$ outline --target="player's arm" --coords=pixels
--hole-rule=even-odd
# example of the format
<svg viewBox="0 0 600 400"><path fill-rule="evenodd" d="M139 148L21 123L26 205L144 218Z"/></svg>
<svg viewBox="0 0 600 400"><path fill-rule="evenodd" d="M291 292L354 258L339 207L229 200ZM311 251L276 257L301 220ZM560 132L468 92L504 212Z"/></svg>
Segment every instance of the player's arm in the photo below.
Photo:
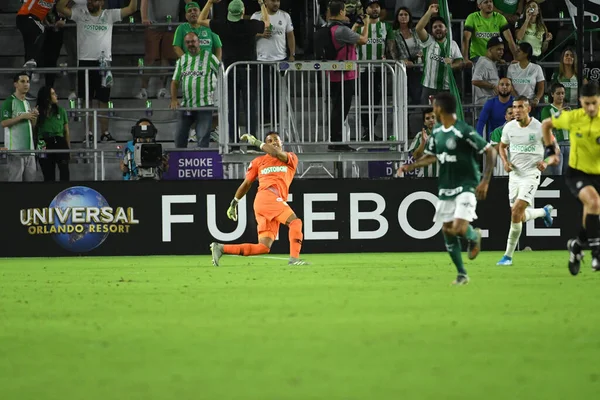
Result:
<svg viewBox="0 0 600 400"><path fill-rule="evenodd" d="M509 161L508 158L508 151L507 153L508 144L503 142L502 140L501 140L498 145L498 150L499 154L504 166L505 172L509 172L513 171L514 167Z"/></svg>
<svg viewBox="0 0 600 400"><path fill-rule="evenodd" d="M279 159L281 161L287 163L288 161L288 154L282 150L276 147L269 144L263 142L252 135L248 134L244 134L241 138L242 141L246 141L253 146L259 147L263 151L268 154Z"/></svg>
<svg viewBox="0 0 600 400"><path fill-rule="evenodd" d="M56 6L56 10L61 14L67 17L67 18L71 18L72 16L72 10L68 5L70 1L71 0L59 0Z"/></svg>
<svg viewBox="0 0 600 400"><path fill-rule="evenodd" d="M478 200L483 200L487 197L487 193L493 172L496 165L497 156L497 152L495 148L488 144L485 148L485 166L484 170L480 184L476 187L476 196Z"/></svg>
<svg viewBox="0 0 600 400"><path fill-rule="evenodd" d="M228 218L234 221L237 221L237 210L238 204L241 200L248 192L257 176L258 171L256 167L251 163L245 178L241 185L240 185L236 191L234 198L233 198L227 211Z"/></svg>
<svg viewBox="0 0 600 400"><path fill-rule="evenodd" d="M129 5L123 8L121 8L121 19L127 18L128 17L136 12L138 8L138 0L130 0L130 1Z"/></svg>

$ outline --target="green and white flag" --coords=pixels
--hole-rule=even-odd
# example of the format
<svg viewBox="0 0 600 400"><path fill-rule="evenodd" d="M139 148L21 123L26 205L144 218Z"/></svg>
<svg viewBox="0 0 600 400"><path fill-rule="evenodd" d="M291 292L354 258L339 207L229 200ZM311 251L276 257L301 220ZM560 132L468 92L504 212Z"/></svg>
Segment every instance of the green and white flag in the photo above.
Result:
<svg viewBox="0 0 600 400"><path fill-rule="evenodd" d="M464 114L459 90L455 80L453 71L450 65L445 64L448 69L448 73L450 84L450 92L457 100L457 118L460 120L464 120ZM446 47L449 49L453 40L452 35L451 17L447 0L439 0L439 13L441 17L445 20L447 24L447 28Z"/></svg>

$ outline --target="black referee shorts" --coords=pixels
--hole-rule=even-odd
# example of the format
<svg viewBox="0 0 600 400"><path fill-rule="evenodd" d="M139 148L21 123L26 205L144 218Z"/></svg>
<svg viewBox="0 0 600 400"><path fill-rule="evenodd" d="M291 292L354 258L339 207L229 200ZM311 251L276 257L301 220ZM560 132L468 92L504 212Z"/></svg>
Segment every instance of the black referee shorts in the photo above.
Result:
<svg viewBox="0 0 600 400"><path fill-rule="evenodd" d="M573 195L578 198L580 192L584 187L589 186L593 186L600 193L600 175L596 175L588 174L579 170L569 167L566 172L565 177L565 181L567 186Z"/></svg>

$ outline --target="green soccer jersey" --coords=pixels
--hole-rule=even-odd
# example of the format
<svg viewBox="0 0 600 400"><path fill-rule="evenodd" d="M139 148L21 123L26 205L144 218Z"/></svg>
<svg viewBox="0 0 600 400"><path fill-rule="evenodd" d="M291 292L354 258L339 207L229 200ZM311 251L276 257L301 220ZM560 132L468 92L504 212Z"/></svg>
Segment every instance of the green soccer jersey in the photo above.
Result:
<svg viewBox="0 0 600 400"><path fill-rule="evenodd" d="M556 72L552 74L551 83L557 82L562 84L565 88L565 96L564 101L572 106L579 107L578 94L578 80L576 75L574 75L570 78L559 76Z"/></svg>
<svg viewBox="0 0 600 400"><path fill-rule="evenodd" d="M502 12L506 14L516 14L518 9L519 0L494 0L493 2L495 7Z"/></svg>
<svg viewBox="0 0 600 400"><path fill-rule="evenodd" d="M553 116L557 117L561 111L556 107L552 103L542 109L541 114L541 121L542 121ZM569 131L565 129L553 129L553 133L558 143L570 140L569 139Z"/></svg>
<svg viewBox="0 0 600 400"><path fill-rule="evenodd" d="M380 21L376 23L368 25L368 40L366 44L358 47L358 60L380 60L384 59L386 50L386 44L387 40L393 40L394 36L393 30L390 23ZM361 35L363 31L364 27L359 27L357 33Z"/></svg>
<svg viewBox="0 0 600 400"><path fill-rule="evenodd" d="M436 162L426 167L422 168L423 173L423 177L438 177L438 163ZM409 153L413 153L421 145L422 135L420 131L414 139L409 149ZM428 135L432 135L430 131L427 131Z"/></svg>
<svg viewBox="0 0 600 400"><path fill-rule="evenodd" d="M64 126L68 123L68 119L66 111L63 107L58 106L58 113L56 114L53 113L46 118L45 119L42 124L38 124L38 137L54 137L58 136L63 137L65 132Z"/></svg>
<svg viewBox="0 0 600 400"><path fill-rule="evenodd" d="M172 80L180 83L183 95L182 106L187 107L200 107L213 105L213 98L216 85L216 77L219 66L219 61L215 55L206 51L200 51L197 55L185 54L177 61L175 70Z"/></svg>
<svg viewBox="0 0 600 400"><path fill-rule="evenodd" d="M4 128L4 139L5 147L10 150L33 150L33 126L29 120L22 120L16 124ZM30 112L31 108L27 100L21 100L17 98L13 94L2 103L1 111L2 115L2 121L16 118L25 113Z"/></svg>
<svg viewBox="0 0 600 400"><path fill-rule="evenodd" d="M222 44L220 37L209 28L202 26L194 28L188 23L184 23L177 28L174 37L173 46L178 46L186 53L188 53L187 46L185 46L184 37L191 32L195 32L198 36L201 49L210 53L214 53L216 49L221 48Z"/></svg>
<svg viewBox="0 0 600 400"><path fill-rule="evenodd" d="M493 12L489 18L484 18L480 12L474 12L468 16L465 22L465 30L471 32L470 58L485 56L487 53L487 43L492 37L499 36L506 30L510 28L506 19L503 15L496 12Z"/></svg>
<svg viewBox="0 0 600 400"><path fill-rule="evenodd" d="M490 136L490 144L492 145L496 145L500 143L504 126L504 125L501 126L493 130Z"/></svg>
<svg viewBox="0 0 600 400"><path fill-rule="evenodd" d="M436 156L439 163L438 196L441 200L451 199L464 192L474 192L480 181L480 172L476 156L483 153L490 145L478 134L474 128L462 121L457 121L454 125L446 129L440 123L436 124L425 148L425 154Z"/></svg>

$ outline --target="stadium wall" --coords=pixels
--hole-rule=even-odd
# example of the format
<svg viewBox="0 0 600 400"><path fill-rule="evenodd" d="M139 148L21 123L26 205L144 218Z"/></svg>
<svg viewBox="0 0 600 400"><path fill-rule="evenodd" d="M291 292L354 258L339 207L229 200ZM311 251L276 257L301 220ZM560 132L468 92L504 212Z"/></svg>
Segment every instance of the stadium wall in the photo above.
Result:
<svg viewBox="0 0 600 400"><path fill-rule="evenodd" d="M240 204L238 223L226 219L226 210L239 182L228 180L213 181L145 182L94 182L75 184L59 183L3 183L0 203L4 213L0 238L3 245L2 255L6 257L19 256L119 255L182 254L209 254L209 242L255 242L257 238L255 219L252 211L255 189ZM436 197L436 181L432 179L354 180L297 180L292 185L289 203L304 223L304 253L403 252L444 251L439 224L432 222ZM575 237L581 211L578 202L573 198L560 178L545 177L536 195L536 207L551 203L555 208L556 216L553 228L545 228L541 220L525 224L520 244L521 249L528 246L535 250L563 249L568 237ZM483 250L504 250L510 215L506 179L497 178L492 181L487 200L479 203L477 209L478 219L474 224L484 230ZM284 254L288 251L287 228L283 226L271 252Z"/></svg>

